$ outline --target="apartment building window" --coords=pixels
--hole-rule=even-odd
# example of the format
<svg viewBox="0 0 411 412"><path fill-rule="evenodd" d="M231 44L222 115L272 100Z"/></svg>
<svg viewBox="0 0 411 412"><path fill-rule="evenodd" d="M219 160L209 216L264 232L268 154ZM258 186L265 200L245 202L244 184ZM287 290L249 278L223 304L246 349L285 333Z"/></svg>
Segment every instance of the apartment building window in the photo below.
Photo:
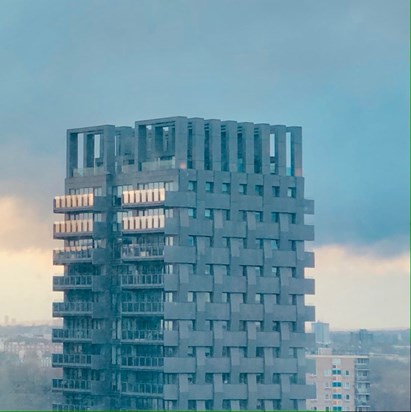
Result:
<svg viewBox="0 0 411 412"><path fill-rule="evenodd" d="M212 270L213 272L212 265L208 264L207 264L205 266L204 274L207 275L212 275Z"/></svg>
<svg viewBox="0 0 411 412"><path fill-rule="evenodd" d="M196 409L196 401L194 400L189 400L188 403L188 410L190 410L195 411Z"/></svg>
<svg viewBox="0 0 411 412"><path fill-rule="evenodd" d="M271 215L271 221L274 223L278 223L279 221L279 213L277 212L272 212Z"/></svg>
<svg viewBox="0 0 411 412"><path fill-rule="evenodd" d="M255 303L259 304L263 303L263 295L259 293L256 293L255 296Z"/></svg>
<svg viewBox="0 0 411 412"><path fill-rule="evenodd" d="M272 276L276 277L279 276L279 267L275 266L272 266L271 268L271 272Z"/></svg>
<svg viewBox="0 0 411 412"><path fill-rule="evenodd" d="M212 219L213 213L212 209L205 209L204 213L204 217L207 219Z"/></svg>
<svg viewBox="0 0 411 412"><path fill-rule="evenodd" d="M264 356L264 347L257 347L256 350L256 357L259 358L263 358Z"/></svg>
<svg viewBox="0 0 411 412"><path fill-rule="evenodd" d="M197 185L196 181L188 181L188 191L193 191L194 193L197 189Z"/></svg>
<svg viewBox="0 0 411 412"><path fill-rule="evenodd" d="M192 218L196 218L196 209L192 208L188 208L187 210L188 212L188 216Z"/></svg>
<svg viewBox="0 0 411 412"><path fill-rule="evenodd" d="M205 383L210 384L214 383L213 382L213 376L215 376L211 373L206 373L205 376Z"/></svg>
<svg viewBox="0 0 411 412"><path fill-rule="evenodd" d="M206 182L205 185L205 191L208 192L212 193L213 192L213 188L214 186L212 182Z"/></svg>
<svg viewBox="0 0 411 412"><path fill-rule="evenodd" d="M174 302L175 298L175 292L165 292L165 302Z"/></svg>
<svg viewBox="0 0 411 412"><path fill-rule="evenodd" d="M255 188L255 194L258 196L263 196L263 185L256 185Z"/></svg>
<svg viewBox="0 0 411 412"><path fill-rule="evenodd" d="M272 196L275 197L279 197L280 195L280 187L278 186L272 186Z"/></svg>
<svg viewBox="0 0 411 412"><path fill-rule="evenodd" d="M280 384L280 376L282 376L278 373L274 373L272 379L272 383L275 384Z"/></svg>
<svg viewBox="0 0 411 412"><path fill-rule="evenodd" d="M248 404L247 400L240 400L239 402L240 410L247 410L248 408Z"/></svg>
<svg viewBox="0 0 411 412"><path fill-rule="evenodd" d="M239 193L242 194L246 194L247 190L247 185L245 184L239 184Z"/></svg>
<svg viewBox="0 0 411 412"><path fill-rule="evenodd" d="M264 408L264 401L259 399L257 400L256 409L259 410L263 410ZM258 380L258 376L257 374L257 378Z"/></svg>
<svg viewBox="0 0 411 412"><path fill-rule="evenodd" d="M229 400L223 400L222 405L222 409L225 410L230 410L231 408L231 401Z"/></svg>
<svg viewBox="0 0 411 412"><path fill-rule="evenodd" d="M262 222L263 220L263 213L258 211L259 212L255 212L255 216L256 222Z"/></svg>
<svg viewBox="0 0 411 412"><path fill-rule="evenodd" d="M278 250L279 248L279 241L277 240L272 240L270 241L271 249L274 250Z"/></svg>
<svg viewBox="0 0 411 412"><path fill-rule="evenodd" d="M222 193L229 193L230 191L230 184L228 183L222 183L222 185L221 189Z"/></svg>
<svg viewBox="0 0 411 412"><path fill-rule="evenodd" d="M226 209L224 209L222 210L223 220L230 220L230 210Z"/></svg>
<svg viewBox="0 0 411 412"><path fill-rule="evenodd" d="M278 321L273 321L272 326L272 331L274 331L279 332L280 330L280 325Z"/></svg>
<svg viewBox="0 0 411 412"><path fill-rule="evenodd" d="M165 373L164 376L164 383L167 384L176 384L177 382L177 374L173 373Z"/></svg>
<svg viewBox="0 0 411 412"><path fill-rule="evenodd" d="M288 188L287 193L287 197L294 198L296 197L296 188Z"/></svg>
<svg viewBox="0 0 411 412"><path fill-rule="evenodd" d="M228 299L228 293L224 292L221 295L221 302L224 303L228 303L229 299L228 301L229 297Z"/></svg>
<svg viewBox="0 0 411 412"><path fill-rule="evenodd" d="M247 383L247 374L245 373L240 373L239 378L239 382L245 384Z"/></svg>
<svg viewBox="0 0 411 412"><path fill-rule="evenodd" d="M194 247L195 245L195 237L193 236L188 236L188 246L190 246Z"/></svg>

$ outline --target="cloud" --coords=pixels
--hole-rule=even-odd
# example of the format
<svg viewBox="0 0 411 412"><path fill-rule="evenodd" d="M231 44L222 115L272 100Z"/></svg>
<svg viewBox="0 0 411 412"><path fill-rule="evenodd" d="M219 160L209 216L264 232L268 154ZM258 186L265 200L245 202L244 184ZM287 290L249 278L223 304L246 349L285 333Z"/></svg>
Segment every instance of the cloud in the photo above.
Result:
<svg viewBox="0 0 411 412"><path fill-rule="evenodd" d="M38 321L51 321L51 305L53 298L56 299L57 295L52 292L52 274L58 271L52 266L52 252L32 249L28 249L15 252L0 250L0 269L2 285L0 289L0 314L10 318L15 318L17 322ZM0 318L0 323L5 319Z"/></svg>
<svg viewBox="0 0 411 412"><path fill-rule="evenodd" d="M52 231L52 216L50 212L46 218L43 217L43 213L36 203L25 198L8 196L9 197L0 197L0 214L2 221L0 228L0 251L7 252L29 250L50 251L53 246Z"/></svg>
<svg viewBox="0 0 411 412"><path fill-rule="evenodd" d="M357 250L339 245L326 245L315 250L316 256L316 268L306 272L310 275L312 271L316 280L316 296L306 298L308 302L316 305L316 316L318 320L329 322L333 329L364 328L372 329L394 327L407 327L409 323L409 254L405 253L389 256L380 256L371 248L362 247Z"/></svg>

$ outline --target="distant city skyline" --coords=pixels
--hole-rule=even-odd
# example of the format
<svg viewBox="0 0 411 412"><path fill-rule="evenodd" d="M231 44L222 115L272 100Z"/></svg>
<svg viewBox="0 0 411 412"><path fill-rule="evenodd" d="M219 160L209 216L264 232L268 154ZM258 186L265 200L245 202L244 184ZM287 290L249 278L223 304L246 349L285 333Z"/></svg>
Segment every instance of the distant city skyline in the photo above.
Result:
<svg viewBox="0 0 411 412"><path fill-rule="evenodd" d="M303 126L304 173L306 180L306 197L315 200L315 242L316 268L306 272L316 279L316 296L306 302L317 306L317 319L329 323L331 330L398 328L409 326L409 5L406 1L268 1L223 1L193 2L178 0L171 4L164 1L111 1L55 2L47 0L32 3L5 0L0 3L0 32L4 47L0 49L2 93L0 97L0 266L2 285L0 291L0 322L7 315L19 322L51 319L51 302L60 298L51 288L52 276L61 270L52 266L51 250L59 244L52 240L52 197L63 191L66 128L102 123L129 124L135 119L186 115L192 117L236 119Z"/></svg>

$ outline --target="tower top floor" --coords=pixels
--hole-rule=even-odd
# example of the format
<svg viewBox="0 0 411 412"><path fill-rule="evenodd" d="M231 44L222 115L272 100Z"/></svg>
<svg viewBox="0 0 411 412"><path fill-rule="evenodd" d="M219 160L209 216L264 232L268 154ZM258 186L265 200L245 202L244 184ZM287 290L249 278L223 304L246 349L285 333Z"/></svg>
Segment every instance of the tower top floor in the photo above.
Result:
<svg viewBox="0 0 411 412"><path fill-rule="evenodd" d="M295 176L302 176L302 136L301 127L246 122L224 121L213 119L178 117L164 118L136 121L134 127L107 125L71 129L67 130L67 178L72 177L141 172L165 169L189 169L261 174L271 174Z"/></svg>

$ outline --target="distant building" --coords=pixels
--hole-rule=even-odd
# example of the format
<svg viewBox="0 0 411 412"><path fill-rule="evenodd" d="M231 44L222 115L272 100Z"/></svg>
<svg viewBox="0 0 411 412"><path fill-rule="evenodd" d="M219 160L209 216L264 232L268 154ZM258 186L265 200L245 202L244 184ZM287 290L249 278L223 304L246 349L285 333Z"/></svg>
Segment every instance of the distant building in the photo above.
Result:
<svg viewBox="0 0 411 412"><path fill-rule="evenodd" d="M315 411L370 411L370 391L369 368L369 357L358 355L342 355L332 354L330 350L322 349L318 355L308 355L307 357L315 360L316 368L316 374L307 374L307 384L316 384L316 399L307 400L307 409Z"/></svg>
<svg viewBox="0 0 411 412"><path fill-rule="evenodd" d="M329 323L319 322L314 322L311 324L312 328L312 333L314 333L317 346L323 346L328 347L331 343L330 334Z"/></svg>
<svg viewBox="0 0 411 412"><path fill-rule="evenodd" d="M67 134L67 175L64 195L55 198L54 211L64 215L54 227L54 238L64 240L64 248L54 251L54 264L64 266L64 275L54 277L54 291L64 291L64 300L53 304L53 316L63 318L63 328L53 329L53 341L63 343L63 352L52 355L52 366L63 369L61 378L53 380L53 390L62 395L52 407L58 411L93 409L124 410L306 410L306 399L314 396L314 387L306 385L305 348L315 342L304 328L305 322L315 320L314 308L304 304L304 295L314 293L314 281L304 277L304 268L313 266L313 253L305 252L305 242L314 239L313 227L304 223L304 215L313 213L313 202L304 198L304 179L302 175L302 128L193 118L175 117L135 122L135 127L100 126L69 130Z"/></svg>
<svg viewBox="0 0 411 412"><path fill-rule="evenodd" d="M374 340L374 335L370 332L365 329L361 329L357 332L351 332L350 335L350 344L353 348L356 353L361 354L368 354L370 347Z"/></svg>

